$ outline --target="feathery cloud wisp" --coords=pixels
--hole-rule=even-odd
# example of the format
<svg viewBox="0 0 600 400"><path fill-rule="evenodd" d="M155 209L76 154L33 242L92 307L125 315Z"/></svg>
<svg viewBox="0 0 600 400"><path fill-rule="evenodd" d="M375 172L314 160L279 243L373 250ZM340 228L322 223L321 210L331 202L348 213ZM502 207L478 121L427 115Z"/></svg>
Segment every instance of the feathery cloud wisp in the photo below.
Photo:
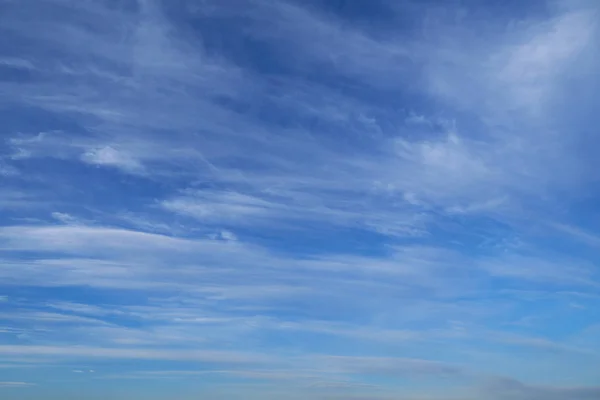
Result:
<svg viewBox="0 0 600 400"><path fill-rule="evenodd" d="M0 111L4 127L0 144L0 352L7 361L0 395L18 396L7 388L27 385L27 391L66 397L58 382L71 378L91 391L93 379L120 379L116 386L129 393L131 379L151 383L138 390L138 397L172 398L170 382L177 381L183 397L282 399L389 398L588 399L597 395L600 345L594 338L600 276L595 261L598 241L595 226L596 139L592 127L597 126L598 10L594 2L541 1L535 4L448 4L441 2L301 2L294 0L185 1L141 0L82 2L63 0L6 2L0 24ZM197 377L210 377L210 384L199 387ZM116 393L107 388L98 395L109 397Z"/></svg>

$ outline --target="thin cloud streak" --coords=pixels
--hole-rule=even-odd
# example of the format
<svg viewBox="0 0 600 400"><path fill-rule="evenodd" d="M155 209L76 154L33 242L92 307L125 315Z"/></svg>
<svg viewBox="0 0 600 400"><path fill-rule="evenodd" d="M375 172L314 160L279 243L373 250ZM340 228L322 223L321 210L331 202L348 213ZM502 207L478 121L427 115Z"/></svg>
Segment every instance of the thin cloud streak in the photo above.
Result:
<svg viewBox="0 0 600 400"><path fill-rule="evenodd" d="M151 396L172 395L171 377L181 384L181 397L284 399L398 398L516 400L526 399L589 400L597 393L600 346L593 338L600 276L595 263L598 240L594 227L597 141L590 127L597 126L598 12L595 2L543 1L535 4L454 4L408 1L339 2L281 0L191 1L135 0L84 2L65 0L7 2L0 28L0 111L5 127L0 145L0 282L0 354L8 360L6 388L35 381L42 391L62 396L53 380L70 379L91 390L91 379L151 379ZM20 361L26 366L58 365L51 375L24 375Z"/></svg>

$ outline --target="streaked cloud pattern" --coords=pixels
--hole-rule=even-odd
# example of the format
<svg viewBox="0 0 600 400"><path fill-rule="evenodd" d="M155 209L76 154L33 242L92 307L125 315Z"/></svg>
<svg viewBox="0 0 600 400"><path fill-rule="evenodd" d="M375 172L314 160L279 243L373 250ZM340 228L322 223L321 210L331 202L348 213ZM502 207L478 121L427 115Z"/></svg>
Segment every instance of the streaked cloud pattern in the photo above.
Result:
<svg viewBox="0 0 600 400"><path fill-rule="evenodd" d="M489 1L297 0L5 0L0 2L0 182L0 397L4 399L225 399L588 400L600 398L600 222L598 211L600 48L600 7L592 0Z"/></svg>

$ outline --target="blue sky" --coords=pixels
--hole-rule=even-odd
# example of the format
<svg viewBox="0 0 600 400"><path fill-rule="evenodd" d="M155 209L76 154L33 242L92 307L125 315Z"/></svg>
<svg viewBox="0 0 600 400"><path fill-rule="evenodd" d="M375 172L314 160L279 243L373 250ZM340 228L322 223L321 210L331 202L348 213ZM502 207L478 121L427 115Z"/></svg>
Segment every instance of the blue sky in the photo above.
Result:
<svg viewBox="0 0 600 400"><path fill-rule="evenodd" d="M600 97L600 10L596 1L192 0L3 0L0 7L0 398L9 400L64 399L224 400L228 399L513 400L588 400L600 398L600 169L598 136Z"/></svg>

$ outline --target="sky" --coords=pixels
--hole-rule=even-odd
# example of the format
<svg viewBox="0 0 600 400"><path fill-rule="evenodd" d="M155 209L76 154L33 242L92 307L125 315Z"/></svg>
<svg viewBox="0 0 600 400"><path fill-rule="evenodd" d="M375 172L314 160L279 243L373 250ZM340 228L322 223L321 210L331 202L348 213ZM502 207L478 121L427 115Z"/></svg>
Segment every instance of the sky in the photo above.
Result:
<svg viewBox="0 0 600 400"><path fill-rule="evenodd" d="M0 0L0 398L7 400L193 400L591 400L600 398L600 118L600 5L593 0Z"/></svg>

